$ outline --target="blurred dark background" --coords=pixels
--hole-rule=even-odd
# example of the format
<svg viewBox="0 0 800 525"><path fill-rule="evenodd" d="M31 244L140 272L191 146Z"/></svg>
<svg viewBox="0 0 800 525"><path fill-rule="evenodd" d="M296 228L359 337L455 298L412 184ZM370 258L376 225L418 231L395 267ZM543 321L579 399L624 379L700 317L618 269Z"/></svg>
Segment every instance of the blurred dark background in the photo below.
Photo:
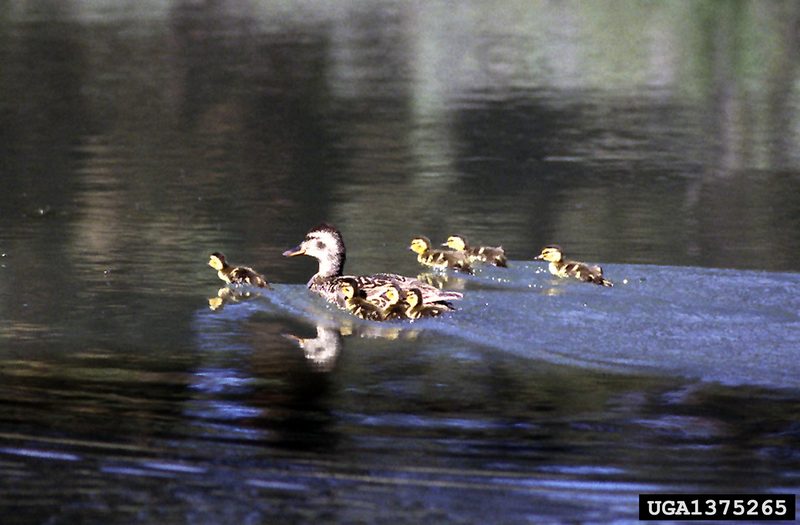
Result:
<svg viewBox="0 0 800 525"><path fill-rule="evenodd" d="M599 319L639 319L638 342L655 333L653 352L677 350L715 368L704 349L732 350L722 369L761 370L787 359L798 320L791 310L795 276L747 272L743 278L766 293L747 297L711 267L798 273L800 263L800 1L408 1L0 0L0 501L4 523L366 522L416 523L634 521L636 493L704 488L706 492L784 490L798 479L798 398L796 390L721 386L643 367L629 374L608 374L601 365L615 360L636 363L640 348L621 347L594 331L568 330L585 310ZM438 243L458 232L476 243L503 244L512 260L530 261L545 243L561 243L568 255L591 262L679 266L675 268L623 267L636 282L605 295L577 283L554 291L521 289L479 289L475 296L513 313L502 327L487 322L475 301L441 330L392 338L343 337L341 354L321 372L284 333L314 337L310 321L257 301L212 312L207 307L221 283L206 265L210 251L224 251L232 262L252 265L276 283L305 283L316 267L313 260L280 256L322 219L336 224L346 236L349 272L419 273L419 265L407 248L410 237L424 233ZM628 299L675 274L690 277L644 304ZM754 325L782 345L749 345L742 333ZM519 335L517 354L481 342ZM552 342L548 319L569 335L560 347ZM302 286L284 286L281 293L311 302ZM548 280L518 262L516 278ZM709 284L700 295L684 283Z"/></svg>

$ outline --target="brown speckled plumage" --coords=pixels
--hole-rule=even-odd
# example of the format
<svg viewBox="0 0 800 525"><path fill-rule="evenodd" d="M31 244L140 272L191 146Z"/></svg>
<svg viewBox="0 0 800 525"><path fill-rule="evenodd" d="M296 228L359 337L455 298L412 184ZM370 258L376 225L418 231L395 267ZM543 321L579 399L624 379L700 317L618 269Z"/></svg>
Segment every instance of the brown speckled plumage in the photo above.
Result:
<svg viewBox="0 0 800 525"><path fill-rule="evenodd" d="M602 267L595 265L590 265L576 261L566 260L560 247L556 245L548 245L543 248L540 254L535 259L549 262L549 270L552 274L562 278L574 278L581 281L609 287L613 286L612 282L604 277Z"/></svg>

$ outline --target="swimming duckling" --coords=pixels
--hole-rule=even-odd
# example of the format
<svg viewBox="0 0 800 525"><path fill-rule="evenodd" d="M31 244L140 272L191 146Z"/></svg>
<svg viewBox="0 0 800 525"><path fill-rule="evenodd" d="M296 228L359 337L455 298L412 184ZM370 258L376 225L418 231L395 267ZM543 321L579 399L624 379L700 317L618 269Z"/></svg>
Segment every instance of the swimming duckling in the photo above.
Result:
<svg viewBox="0 0 800 525"><path fill-rule="evenodd" d="M472 269L470 265L466 254L462 252L435 250L432 249L431 241L426 237L420 236L412 239L409 249L417 254L417 260L422 265L440 269L451 268L468 273L472 273Z"/></svg>
<svg viewBox="0 0 800 525"><path fill-rule="evenodd" d="M426 305L422 303L419 290L412 288L406 292L405 303L406 307L405 316L411 319L418 319L422 317L433 317L441 315L441 314L449 309L438 305Z"/></svg>
<svg viewBox="0 0 800 525"><path fill-rule="evenodd" d="M402 319L406 318L405 312L406 308L404 302L404 294L398 286L394 285L390 285L386 290L382 297L386 301L382 301L382 311L384 319L388 320L393 319ZM442 305L441 307L447 309L447 306Z"/></svg>
<svg viewBox="0 0 800 525"><path fill-rule="evenodd" d="M346 250L341 233L333 226L323 223L309 230L304 239L298 246L284 252L283 255L289 257L304 255L316 258L319 264L317 273L308 281L307 286L313 292L318 294L330 302L334 302L342 306L341 297L338 291L338 283L342 278L347 277L355 279L359 289L366 293L367 300L371 301L383 295L391 283L403 290L414 287L419 288L423 295L424 304L439 303L449 304L449 301L463 298L460 292L441 290L413 278L396 274L382 273L366 276L343 276L343 268L346 258Z"/></svg>
<svg viewBox="0 0 800 525"><path fill-rule="evenodd" d="M603 277L603 272L601 267L596 265L592 266L577 261L565 260L561 248L556 245L548 245L543 248L539 256L535 257L535 260L543 260L549 262L549 270L552 274L562 278L572 277L582 281L604 286L608 287L612 287L613 283Z"/></svg>
<svg viewBox="0 0 800 525"><path fill-rule="evenodd" d="M229 284L246 284L262 288L272 289L271 287L263 276L249 267L235 267L227 263L224 255L220 252L215 252L210 255L208 265L217 270L219 278Z"/></svg>
<svg viewBox="0 0 800 525"><path fill-rule="evenodd" d="M464 252L470 263L475 262L479 262L491 264L500 267L507 267L507 260L503 247L494 247L482 246L472 247L468 245L466 238L460 235L451 235L443 245L448 247L458 252Z"/></svg>
<svg viewBox="0 0 800 525"><path fill-rule="evenodd" d="M362 319L377 321L384 321L384 316L382 308L370 302L366 298L366 293L359 289L356 279L352 278L342 278L339 282L339 290L344 299L345 308L353 315Z"/></svg>

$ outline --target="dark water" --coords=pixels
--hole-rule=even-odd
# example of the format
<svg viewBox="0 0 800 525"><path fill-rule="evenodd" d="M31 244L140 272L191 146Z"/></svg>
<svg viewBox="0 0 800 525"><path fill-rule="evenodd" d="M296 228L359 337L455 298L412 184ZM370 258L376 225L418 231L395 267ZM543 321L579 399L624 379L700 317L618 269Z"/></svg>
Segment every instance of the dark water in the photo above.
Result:
<svg viewBox="0 0 800 525"><path fill-rule="evenodd" d="M453 3L79 2L40 1L2 5L0 16L0 499L4 523L518 523L635 521L641 492L797 491L800 486L800 299L800 5L793 2L467 2ZM455 232L506 247L514 266L447 283L466 292L460 311L448 319L382 327L353 322L309 297L303 285L315 268L313 261L280 257L321 219L344 231L350 273L421 271L406 246L412 236L423 233L438 241ZM205 261L215 249L262 271L278 286L270 295L210 310L220 284ZM602 263L617 286L610 290L554 281L530 260L549 242L558 242L577 257Z"/></svg>

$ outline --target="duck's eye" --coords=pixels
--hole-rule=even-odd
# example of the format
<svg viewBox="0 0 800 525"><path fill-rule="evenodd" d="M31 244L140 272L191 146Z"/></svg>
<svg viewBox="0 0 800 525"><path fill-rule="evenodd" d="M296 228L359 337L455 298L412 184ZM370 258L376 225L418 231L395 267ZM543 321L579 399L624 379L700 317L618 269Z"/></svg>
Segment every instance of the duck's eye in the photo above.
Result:
<svg viewBox="0 0 800 525"><path fill-rule="evenodd" d="M325 246L324 242L318 240L316 243L316 247L319 249L324 249L325 247Z"/></svg>

